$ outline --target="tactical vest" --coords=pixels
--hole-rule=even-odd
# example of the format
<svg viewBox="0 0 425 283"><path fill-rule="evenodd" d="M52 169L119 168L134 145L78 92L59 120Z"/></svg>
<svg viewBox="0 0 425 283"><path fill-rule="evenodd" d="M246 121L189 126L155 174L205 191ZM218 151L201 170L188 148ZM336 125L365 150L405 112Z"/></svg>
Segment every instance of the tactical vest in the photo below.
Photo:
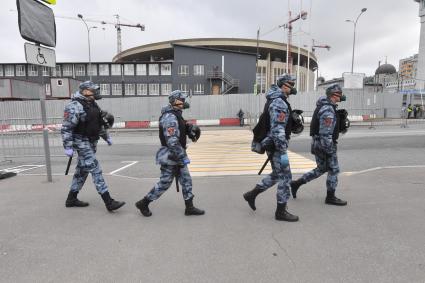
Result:
<svg viewBox="0 0 425 283"><path fill-rule="evenodd" d="M292 109L290 104L285 96L282 97L284 98L282 98L287 105L289 110L289 115L287 124L285 128L285 135L287 140L289 140L291 135L292 126L293 122L292 117Z"/></svg>
<svg viewBox="0 0 425 283"><path fill-rule="evenodd" d="M252 139L256 142L260 143L263 139L267 137L267 135L270 130L271 126L269 108L271 104L276 98L269 100L265 104L263 112L261 115L257 124L253 129L254 138ZM292 122L291 117L292 109L289 103L286 99L286 97L281 97L287 105L289 110L289 115L288 122L285 128L285 136L288 141L290 139L291 131L291 126Z"/></svg>
<svg viewBox="0 0 425 283"><path fill-rule="evenodd" d="M91 142L99 139L99 135L101 130L101 111L98 105L94 101L90 103L82 99L76 99L82 105L84 110L86 114L86 118L84 122L80 121L74 130L74 133L79 134L83 136L88 137Z"/></svg>
<svg viewBox="0 0 425 283"><path fill-rule="evenodd" d="M179 127L180 134L179 141L181 146L185 149L186 149L187 138L186 133L186 121L183 119L181 111L176 110L172 109L167 111L162 114L159 120L159 121L162 119L163 115L167 113L171 113L175 115L177 119ZM161 123L159 123L159 136L161 143L162 146L167 146L166 140L163 131L163 127Z"/></svg>
<svg viewBox="0 0 425 283"><path fill-rule="evenodd" d="M318 113L322 107L322 106L327 105L331 105L336 113L336 108L337 106L330 103L327 103L317 107L316 108L313 114L310 127L310 136L315 136L319 135L320 125L320 120L318 116ZM339 130L338 132L340 122L337 115L335 114L336 123L333 131L332 138L335 143L338 140L339 136Z"/></svg>

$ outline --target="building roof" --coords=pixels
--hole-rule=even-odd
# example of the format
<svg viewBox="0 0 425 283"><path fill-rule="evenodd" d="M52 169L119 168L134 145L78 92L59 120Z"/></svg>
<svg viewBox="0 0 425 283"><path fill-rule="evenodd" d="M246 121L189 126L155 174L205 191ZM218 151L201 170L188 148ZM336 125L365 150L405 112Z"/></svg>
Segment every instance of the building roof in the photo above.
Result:
<svg viewBox="0 0 425 283"><path fill-rule="evenodd" d="M389 64L383 64L376 69L375 74L375 75L384 74L392 74L397 73L396 69L393 65Z"/></svg>
<svg viewBox="0 0 425 283"><path fill-rule="evenodd" d="M257 39L227 38L194 38L192 39L183 39L166 41L153 43L139 46L125 50L115 56L112 61L115 62L126 62L145 61L156 60L160 61L165 60L172 60L174 56L173 51L173 44L211 48L236 51L237 52L257 53ZM276 58L281 60L286 57L286 51L287 47L286 43L262 40L258 40L258 52L262 60L266 58L269 53L272 61ZM305 58L310 54L310 68L314 68L317 67L317 60L314 53L306 51L308 50L300 47L300 55ZM291 45L291 51L293 58L296 58L296 52L298 51L298 47Z"/></svg>

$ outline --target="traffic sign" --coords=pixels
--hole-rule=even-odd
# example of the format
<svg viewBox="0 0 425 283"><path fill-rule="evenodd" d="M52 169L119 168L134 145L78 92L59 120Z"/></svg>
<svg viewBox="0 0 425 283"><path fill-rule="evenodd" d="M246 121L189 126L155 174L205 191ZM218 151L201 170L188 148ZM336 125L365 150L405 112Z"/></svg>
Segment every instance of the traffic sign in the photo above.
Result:
<svg viewBox="0 0 425 283"><path fill-rule="evenodd" d="M26 62L32 64L50 67L54 67L56 66L56 62L55 51L51 49L37 45L28 43L25 43L25 52Z"/></svg>

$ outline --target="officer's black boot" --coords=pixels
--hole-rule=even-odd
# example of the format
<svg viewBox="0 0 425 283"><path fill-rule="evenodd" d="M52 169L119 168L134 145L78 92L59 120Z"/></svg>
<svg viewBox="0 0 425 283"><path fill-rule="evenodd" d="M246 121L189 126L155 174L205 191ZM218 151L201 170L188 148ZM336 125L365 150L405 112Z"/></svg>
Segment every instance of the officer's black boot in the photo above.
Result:
<svg viewBox="0 0 425 283"><path fill-rule="evenodd" d="M191 199L185 200L186 209L185 210L185 215L201 215L205 214L205 211L194 207L193 202L193 196Z"/></svg>
<svg viewBox="0 0 425 283"><path fill-rule="evenodd" d="M287 206L287 204L285 203L279 203L278 202L277 207L275 214L275 219L281 221L295 222L299 220L299 217L290 213L286 210Z"/></svg>
<svg viewBox="0 0 425 283"><path fill-rule="evenodd" d="M290 184L291 188L291 192L294 199L296 198L297 194L297 192L300 186L307 183L306 182L303 178L300 178L300 179L293 181L292 180Z"/></svg>
<svg viewBox="0 0 425 283"><path fill-rule="evenodd" d="M258 195L259 194L263 192L258 185L254 188L254 189L250 191L243 194L244 199L247 201L252 210L256 211L255 200Z"/></svg>
<svg viewBox="0 0 425 283"><path fill-rule="evenodd" d="M327 196L325 200L325 203L331 205L343 206L347 205L347 201L342 200L336 197L335 196L335 192L333 191L327 191Z"/></svg>
<svg viewBox="0 0 425 283"><path fill-rule="evenodd" d="M85 207L89 205L89 203L78 200L77 196L78 194L78 190L77 192L71 191L70 191L67 198L65 205L67 207Z"/></svg>
<svg viewBox="0 0 425 283"><path fill-rule="evenodd" d="M118 209L124 205L126 203L124 202L116 201L110 197L110 195L108 191L104 193L101 196L105 204L107 210L109 211L113 211Z"/></svg>
<svg viewBox="0 0 425 283"><path fill-rule="evenodd" d="M151 211L150 211L148 206L151 201L145 197L137 202L136 202L135 206L139 209L143 216L148 217L152 215Z"/></svg>

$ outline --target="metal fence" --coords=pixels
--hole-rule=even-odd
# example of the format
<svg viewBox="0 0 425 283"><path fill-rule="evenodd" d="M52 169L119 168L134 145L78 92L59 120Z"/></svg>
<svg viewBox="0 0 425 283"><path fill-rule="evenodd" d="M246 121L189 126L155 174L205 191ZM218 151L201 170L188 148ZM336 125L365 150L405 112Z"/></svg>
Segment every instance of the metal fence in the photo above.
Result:
<svg viewBox="0 0 425 283"><path fill-rule="evenodd" d="M22 156L43 156L43 146L42 127L39 101L0 101L0 161L10 158ZM190 99L191 107L185 111L185 118L203 120L225 118L236 118L240 108L244 111L250 125L255 124L260 114L263 110L266 99L264 94L257 95L249 94L232 94L228 95L202 95L194 96ZM391 118L401 118L402 95L395 93L386 93L366 92L362 90L345 90L348 100L340 104L340 108L345 108L351 116L356 116L368 121L373 125L378 125L382 119ZM166 96L158 96L154 97L113 97L100 100L99 104L101 108L112 113L117 117L116 122L123 121L157 121L160 115L160 109L169 102ZM64 107L70 100L46 100L47 117L54 117L48 119L47 126L49 130L49 141L52 155L62 154L60 131ZM302 92L289 98L293 109L303 109L307 124L316 106L316 102L323 92ZM407 125L407 121L400 120L399 124Z"/></svg>
<svg viewBox="0 0 425 283"><path fill-rule="evenodd" d="M41 118L8 118L6 119L1 119L2 128L0 132L0 141L1 149L0 153L4 162L18 157L44 157L43 138L43 127ZM58 155L62 153L62 143L60 133L60 126L62 122L62 117L55 117L53 118L48 118L48 122L47 126L49 133L49 139L50 151L52 156Z"/></svg>

